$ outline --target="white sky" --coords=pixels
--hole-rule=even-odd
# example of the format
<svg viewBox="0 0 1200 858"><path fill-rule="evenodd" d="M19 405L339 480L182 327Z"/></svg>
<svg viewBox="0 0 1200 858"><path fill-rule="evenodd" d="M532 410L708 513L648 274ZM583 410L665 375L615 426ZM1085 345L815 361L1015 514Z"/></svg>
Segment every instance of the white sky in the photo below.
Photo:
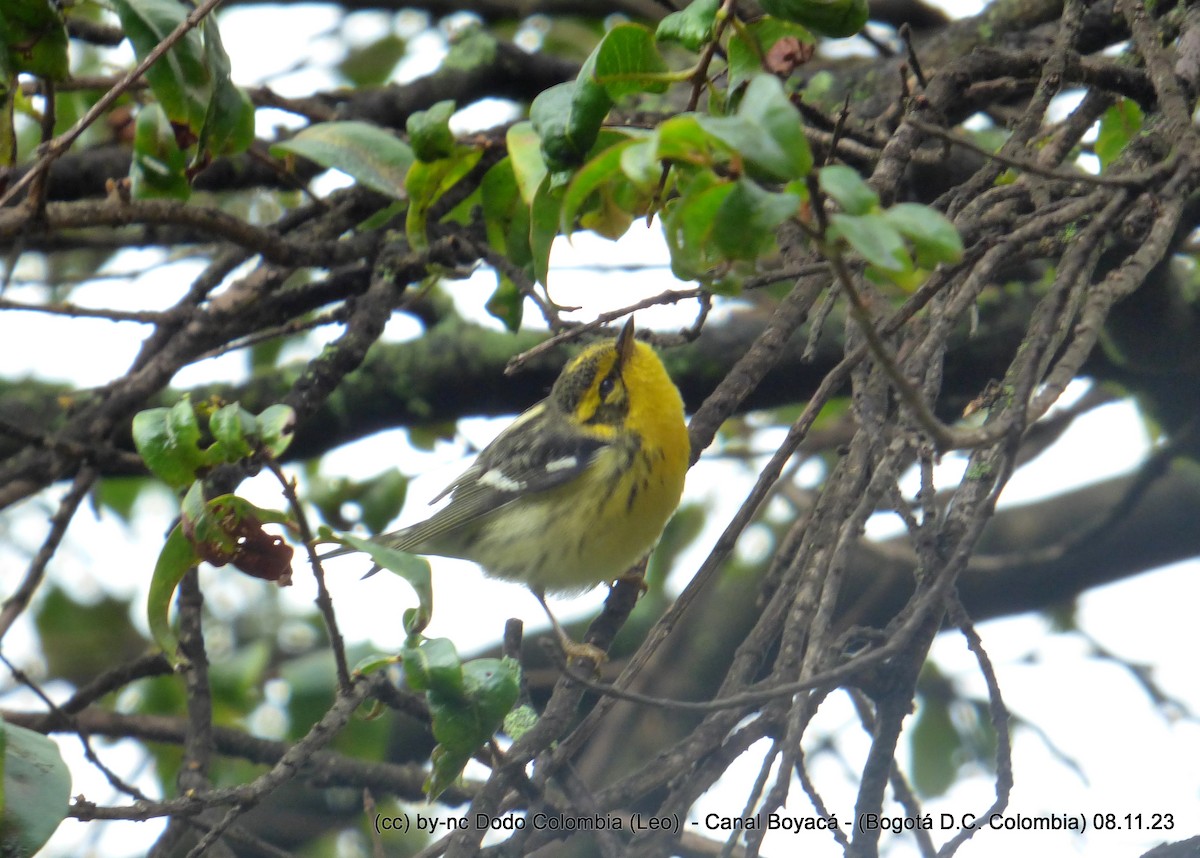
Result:
<svg viewBox="0 0 1200 858"><path fill-rule="evenodd" d="M1193 836L1200 827L1200 730L1195 721L1166 718L1120 666L1090 658L1079 637L1052 634L1045 620L1029 615L984 623L979 627L1011 712L1043 733L1015 727L1014 760L1016 785L1007 815L1085 814L1087 834L981 832L957 853L968 858L1006 857L1023 848L1054 855L1127 858L1163 841ZM1153 665L1153 677L1163 690L1200 712L1194 659L1199 650L1197 564L1190 562L1094 590L1080 599L1079 623L1090 635L1123 659ZM92 386L124 373L144 333L137 325L2 313L0 317L0 362L9 378L28 372ZM51 569L53 576L79 597L106 592L142 599L161 535L173 512L165 497L143 501L135 528L83 512ZM555 245L551 282L556 299L585 304L584 318L662 290L671 283L659 231L635 227L619 247L584 235ZM1008 504L1029 500L1126 471L1145 454L1147 439L1132 407L1119 405L1101 409L1079 421L1052 451L1016 476L1003 498ZM532 630L545 624L535 600L519 587L483 578L471 564L434 558L437 610L429 634L450 636L464 653L497 640L507 616L520 616ZM268 78L280 92L305 91L314 83L308 73L286 73L301 44L309 57L333 56L333 37L320 37L336 21L322 6L288 11L288 51L262 51L262 32L278 28L280 10L251 5L224 14L222 33L240 81ZM415 475L402 522L423 517L423 498L431 497L466 465L464 444L441 444L431 453L410 450L401 432L389 432L328 455L323 471L364 478L393 462ZM400 645L399 613L413 601L404 583L386 574L359 582L360 561L348 557L331 567L331 584L341 626L351 641L370 640L383 651ZM812 770L828 806L844 821L850 814L867 741L843 698L835 696L822 709L813 730L837 735L844 761L821 755ZM139 309L168 306L199 268L188 261L130 279L101 281L72 295L78 304ZM741 496L742 473L724 463L702 464L690 476L684 499L711 504L710 529L680 563L680 577L694 571ZM156 835L158 824L118 824L104 831L67 820L51 844L54 855L138 855ZM23 570L22 555L43 538L46 514L63 491L57 486L7 520L13 545L0 545L4 592ZM760 762L748 754L697 807L696 814L737 815ZM974 697L986 694L977 668L959 636L943 634L934 645L933 660ZM982 774L961 779L948 795L925 808L932 814L981 812L991 801L992 778ZM243 603L266 585L237 575L206 574L206 591L215 610ZM769 835L764 855L804 854L810 858L842 854L826 834ZM116 800L102 779L81 762L77 740L58 738L77 776L72 792L101 803ZM1092 814L1142 814L1146 826L1154 813L1174 814L1174 831L1096 831ZM239 374L245 361L238 354L181 372L180 386ZM478 307L495 282L483 273L453 288L462 307ZM22 622L5 639L8 657L34 659L30 624ZM459 431L475 448L487 443L505 421L467 420ZM555 604L561 618L594 614L604 595L600 588L585 597ZM143 762L129 747L100 744L104 758L133 773ZM305 611L315 595L309 576L301 571L285 600ZM681 312L663 309L638 313L640 327L676 327ZM127 252L106 270L138 271L156 259L151 252ZM589 270L619 261L657 264L643 274L605 275ZM908 838L883 836L892 856L916 855ZM277 506L275 491L261 483L248 490L254 501ZM36 301L39 287L14 285L7 297ZM796 789L788 812L811 817L812 809ZM1086 780L1056 757L1046 743L1080 764ZM366 32L384 17L362 15L354 26ZM411 326L397 320L388 336L412 336ZM0 704L21 705L22 697L9 695ZM878 535L891 525L882 521L871 525ZM74 351L44 345L73 342ZM269 733L269 710L258 724Z"/></svg>

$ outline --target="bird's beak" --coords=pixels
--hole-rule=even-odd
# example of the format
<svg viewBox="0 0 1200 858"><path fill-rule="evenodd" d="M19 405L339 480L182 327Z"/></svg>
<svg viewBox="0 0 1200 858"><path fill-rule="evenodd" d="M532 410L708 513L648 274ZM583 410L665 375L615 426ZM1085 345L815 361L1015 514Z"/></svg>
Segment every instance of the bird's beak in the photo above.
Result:
<svg viewBox="0 0 1200 858"><path fill-rule="evenodd" d="M617 337L616 348L618 356L618 365L623 366L628 363L634 353L635 339L635 329L633 316L631 316L622 329Z"/></svg>

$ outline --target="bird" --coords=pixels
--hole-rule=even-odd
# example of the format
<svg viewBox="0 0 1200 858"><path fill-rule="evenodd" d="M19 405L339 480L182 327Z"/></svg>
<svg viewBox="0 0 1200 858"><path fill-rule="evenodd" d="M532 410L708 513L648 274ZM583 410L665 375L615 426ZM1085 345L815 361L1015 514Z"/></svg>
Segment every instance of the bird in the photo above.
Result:
<svg viewBox="0 0 1200 858"><path fill-rule="evenodd" d="M372 541L404 552L467 559L480 565L487 576L527 585L544 609L569 656L597 658L596 648L571 642L545 603L546 593L577 594L619 577L651 551L680 501L691 455L682 398L653 347L636 339L632 316L615 338L589 346L566 363L547 397L516 417L431 504L450 498L446 506L422 522L374 537ZM355 551L348 546L323 556L330 557Z"/></svg>

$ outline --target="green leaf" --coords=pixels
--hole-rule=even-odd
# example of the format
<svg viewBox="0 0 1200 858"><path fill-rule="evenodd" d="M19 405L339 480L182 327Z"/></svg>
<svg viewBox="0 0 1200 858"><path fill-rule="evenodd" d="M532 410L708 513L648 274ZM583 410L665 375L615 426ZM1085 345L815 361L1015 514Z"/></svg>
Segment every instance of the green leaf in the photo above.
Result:
<svg viewBox="0 0 1200 858"><path fill-rule="evenodd" d="M487 729L487 739L498 729L516 701L519 694L519 669L515 661L510 659L480 658L466 662L463 667L464 691L473 704L482 728Z"/></svg>
<svg viewBox="0 0 1200 858"><path fill-rule="evenodd" d="M288 343L288 339L284 337L276 337L268 339L257 341L246 350L247 369L252 373L270 371L277 369L279 365L279 359Z"/></svg>
<svg viewBox="0 0 1200 858"><path fill-rule="evenodd" d="M598 155L590 160L575 173L563 196L560 227L563 233L568 235L573 231L580 210L589 199L604 185L623 178L622 159L625 149L640 141L634 140L626 140L604 150Z"/></svg>
<svg viewBox="0 0 1200 858"><path fill-rule="evenodd" d="M986 701L978 700L964 700L962 708L965 723L959 731L970 758L991 770L995 770L996 753L998 740L990 715L990 710Z"/></svg>
<svg viewBox="0 0 1200 858"><path fill-rule="evenodd" d="M464 760L493 736L503 723L504 716L510 711L518 696L517 671L511 661L498 659L476 659L462 665L458 673L461 678L461 688L451 695L445 694L437 687L431 687L427 693L433 718L433 735L446 752Z"/></svg>
<svg viewBox="0 0 1200 858"><path fill-rule="evenodd" d="M523 315L524 296L520 289L507 275L498 272L498 283L496 288L485 304L485 308L489 314L501 321L510 332L515 332L519 330Z"/></svg>
<svg viewBox="0 0 1200 858"><path fill-rule="evenodd" d="M580 71L578 80L558 84L543 91L535 98L530 108L530 121L540 140L541 154L547 168L552 171L570 170L582 163L595 142L601 125L613 103L604 88L590 80L588 66L594 59L594 54Z"/></svg>
<svg viewBox="0 0 1200 858"><path fill-rule="evenodd" d="M815 73L801 91L800 95L804 102L831 111L839 108L838 95L841 91L840 87L835 86L836 78L831 71L825 69Z"/></svg>
<svg viewBox="0 0 1200 858"><path fill-rule="evenodd" d="M447 55L442 62L442 69L457 69L467 71L491 64L495 59L498 43L494 35L481 27L473 27L456 36Z"/></svg>
<svg viewBox="0 0 1200 858"><path fill-rule="evenodd" d="M713 236L719 249L729 259L753 260L766 253L768 248L773 246L776 228L796 213L801 202L800 198L791 193L770 193L752 181L744 178L736 182L732 191L725 196L717 210L713 222Z"/></svg>
<svg viewBox="0 0 1200 858"><path fill-rule="evenodd" d="M361 481L354 481L341 477L334 479L315 477L310 478L306 499L317 508L322 518L332 526L345 530L360 522L376 533L382 531L396 516L402 508L407 490L408 478L396 468L390 468L374 476ZM349 519L342 509L351 503L359 508L358 519Z"/></svg>
<svg viewBox="0 0 1200 858"><path fill-rule="evenodd" d="M519 696L519 666L510 659L478 659L462 664L451 641L443 639L421 641L420 647L408 647L403 652L405 676L410 686L418 690L425 690L432 718L432 732L438 744L431 756L433 767L425 786L432 800L459 778L466 764L477 749L494 736Z"/></svg>
<svg viewBox="0 0 1200 858"><path fill-rule="evenodd" d="M352 669L352 674L365 676L383 669L384 671L400 660L396 655L373 654L363 658L356 662Z"/></svg>
<svg viewBox="0 0 1200 858"><path fill-rule="evenodd" d="M130 168L131 192L135 199L163 198L185 200L190 197L191 188L187 173L187 156L179 147L175 131L158 103L145 104L138 112L135 127L133 155Z"/></svg>
<svg viewBox="0 0 1200 858"><path fill-rule="evenodd" d="M690 51L697 52L712 39L716 15L720 5L720 0L693 0L685 9L668 15L660 21L654 37L660 41L678 42Z"/></svg>
<svg viewBox="0 0 1200 858"><path fill-rule="evenodd" d="M912 270L912 263L900 233L880 214L871 213L858 216L835 214L831 217L831 237L842 237L871 264L886 272L905 273Z"/></svg>
<svg viewBox="0 0 1200 858"><path fill-rule="evenodd" d="M369 530L379 533L401 512L406 496L409 479L397 468L390 468L360 483L360 489L356 501L362 512L362 521Z"/></svg>
<svg viewBox="0 0 1200 858"><path fill-rule="evenodd" d="M943 795L956 780L959 766L953 758L959 747L958 736L951 719L947 702L927 694L920 697L917 713L910 730L910 741L912 756L912 773L913 785L921 796L927 798Z"/></svg>
<svg viewBox="0 0 1200 858"><path fill-rule="evenodd" d="M151 636L168 658L175 660L178 642L169 622L170 605L176 588L187 570L198 563L199 559L180 524L172 529L165 542L157 560L151 581L147 601L147 619Z"/></svg>
<svg viewBox="0 0 1200 858"><path fill-rule="evenodd" d="M621 150L620 167L625 177L635 186L647 192L655 190L663 175L663 163L658 156L656 140L652 137L648 139L633 140Z"/></svg>
<svg viewBox="0 0 1200 858"><path fill-rule="evenodd" d="M671 517L658 544L651 553L644 580L648 588L642 598L651 597L667 598L666 585L669 574L684 551L698 539L707 527L709 515L707 506L702 503L683 503Z"/></svg>
<svg viewBox="0 0 1200 858"><path fill-rule="evenodd" d="M1143 112L1137 102L1132 99L1121 98L1107 109L1100 120L1098 136L1094 147L1095 153L1100 161L1102 169L1106 169L1117 157L1142 128L1144 117Z"/></svg>
<svg viewBox="0 0 1200 858"><path fill-rule="evenodd" d="M765 52L761 45L749 33L735 32L728 38L727 49L727 57L729 81L728 92L733 93L763 71Z"/></svg>
<svg viewBox="0 0 1200 858"><path fill-rule="evenodd" d="M672 271L678 279L706 279L722 259L712 235L717 212L726 199L734 190L733 183L719 181L710 173L705 173L703 178L694 183L682 197L668 202L662 213L664 232L671 255Z"/></svg>
<svg viewBox="0 0 1200 858"><path fill-rule="evenodd" d="M553 242L559 233L560 216L564 189L560 186L553 186L552 176L546 175L531 205L530 233L530 245L535 278L544 285L548 285L549 258Z"/></svg>
<svg viewBox="0 0 1200 858"><path fill-rule="evenodd" d="M69 73L68 38L61 13L56 5L46 0L6 0L0 10L0 78L10 79L22 72L57 81L65 80Z"/></svg>
<svg viewBox="0 0 1200 858"><path fill-rule="evenodd" d="M247 715L262 702L262 689L263 683L278 676L278 663L275 657L277 651L267 639L260 637L242 641L232 653L226 653L220 660L214 659L208 672L215 712L233 710Z"/></svg>
<svg viewBox="0 0 1200 858"><path fill-rule="evenodd" d="M201 23L207 64L213 75L212 93L207 108L199 141L198 162L202 152L215 156L235 154L245 151L254 140L255 124L255 109L247 94L232 82L230 60L224 48L215 19L211 15Z"/></svg>
<svg viewBox="0 0 1200 858"><path fill-rule="evenodd" d="M607 32L579 73L578 81L590 80L602 86L610 99L615 102L624 96L642 92L661 93L666 91L668 83L655 77L667 72L668 68L658 52L653 35L647 28L637 24L628 23L615 26Z"/></svg>
<svg viewBox="0 0 1200 858"><path fill-rule="evenodd" d="M405 629L411 634L418 633L426 627L432 616L433 597L429 562L423 558L413 554L390 548L372 540L346 534L338 540L368 554L376 565L401 577L411 586L418 598L419 605L415 611L405 613Z"/></svg>
<svg viewBox="0 0 1200 858"><path fill-rule="evenodd" d="M565 159L554 160L549 157L546 136L542 135L542 153L548 168L555 172L567 170L581 162L592 151L600 132L600 128L612 105L611 101L602 87L585 80L578 80L572 85L571 98L562 135L551 141L565 153Z"/></svg>
<svg viewBox="0 0 1200 858"><path fill-rule="evenodd" d="M549 171L546 163L542 155L540 137L531 122L520 122L509 128L506 134L506 145L515 179L523 200L528 205L532 203L539 187Z"/></svg>
<svg viewBox="0 0 1200 858"><path fill-rule="evenodd" d="M410 687L418 691L431 691L447 701L464 702L466 698L463 670L461 660L452 641L444 638L422 640L418 646L404 648L401 653L405 678Z"/></svg>
<svg viewBox="0 0 1200 858"><path fill-rule="evenodd" d="M847 215L862 215L878 210L880 203L878 195L862 178L855 169L843 165L830 165L819 170L818 180L820 189L837 203Z"/></svg>
<svg viewBox="0 0 1200 858"><path fill-rule="evenodd" d="M55 742L42 734L0 720L0 770L2 777L0 784L0 833L3 837L5 855L32 856L49 840L68 813L71 788L71 776Z"/></svg>
<svg viewBox="0 0 1200 858"><path fill-rule="evenodd" d="M355 88L382 86L390 80L393 70L405 55L408 45L404 39L392 33L386 33L379 38L365 45L357 45L353 50L347 51L341 61L337 63L336 68Z"/></svg>
<svg viewBox="0 0 1200 858"><path fill-rule="evenodd" d="M132 431L135 447L152 472L174 488L179 489L193 482L197 470L208 464L198 446L200 431L189 398L185 396L172 408L154 408L135 414L132 423Z"/></svg>
<svg viewBox="0 0 1200 858"><path fill-rule="evenodd" d="M131 523L136 502L145 490L156 483L146 477L138 476L136 477L107 477L98 481L92 492L92 503L98 517L103 509L115 513L126 525Z"/></svg>
<svg viewBox="0 0 1200 858"><path fill-rule="evenodd" d="M412 249L421 249L428 247L427 230L427 219L430 208L451 188L467 175L482 157L483 150L462 146L452 156L432 161L417 161L412 164L405 181L405 190L410 202L406 218L406 236Z"/></svg>
<svg viewBox="0 0 1200 858"><path fill-rule="evenodd" d="M197 481L190 485L181 502L181 523L185 529L185 534L191 539L191 534L187 533L189 527L194 528L195 523L203 518L206 510L202 484Z"/></svg>
<svg viewBox="0 0 1200 858"><path fill-rule="evenodd" d="M407 210L407 201L395 200L366 218L358 224L358 231L364 232L388 228L402 214ZM273 341L278 343L280 350L285 343L281 337Z"/></svg>
<svg viewBox="0 0 1200 858"><path fill-rule="evenodd" d="M608 32L582 66L575 81L556 85L538 94L530 108L530 121L540 140L542 157L548 169L555 172L570 170L582 163L596 144L601 125L615 99L632 92L663 92L667 83L654 77L667 71L649 31L638 25L627 24L615 27Z"/></svg>
<svg viewBox="0 0 1200 858"><path fill-rule="evenodd" d="M264 448L271 456L277 458L283 454L294 439L296 420L295 410L290 406L282 404L275 404L262 411L257 418L259 437Z"/></svg>
<svg viewBox="0 0 1200 858"><path fill-rule="evenodd" d="M290 444L294 434L295 412L290 406L279 404L271 406L257 417L236 402L220 407L209 419L209 430L215 441L206 453L206 459L211 463L223 462L228 463L248 458L261 448L274 457L281 455Z"/></svg>
<svg viewBox="0 0 1200 858"><path fill-rule="evenodd" d="M455 101L445 100L436 103L427 110L416 111L409 115L406 126L410 144L417 159L428 162L448 157L453 153L455 138L449 127L449 121L455 110Z"/></svg>
<svg viewBox="0 0 1200 858"><path fill-rule="evenodd" d="M750 170L771 179L781 181L802 178L810 171L813 162L799 113L789 100L778 79L770 75L758 75L750 83L734 116L720 117L700 116L697 121L709 133L723 142L744 158Z"/></svg>
<svg viewBox="0 0 1200 858"><path fill-rule="evenodd" d="M254 415L237 403L231 403L218 409L209 419L209 429L216 442L222 446L223 461L230 462L249 457L252 453L258 432L257 420Z"/></svg>
<svg viewBox="0 0 1200 858"><path fill-rule="evenodd" d="M192 29L146 72L146 78L171 123L188 129L197 135L203 127L213 86L213 74L207 63L206 52L200 31ZM137 59L141 61L187 17L192 7L172 0L113 0L113 5L120 19L122 28L132 45Z"/></svg>
<svg viewBox="0 0 1200 858"><path fill-rule="evenodd" d="M317 124L304 129L289 140L271 146L271 152L276 155L287 153L301 156L323 167L337 169L347 174L366 187L397 199L403 198L405 178L415 159L411 148L388 132L365 122L346 121Z"/></svg>
<svg viewBox="0 0 1200 858"><path fill-rule="evenodd" d="M490 245L517 267L532 271L532 257L530 249L530 210L520 194L514 169L514 162L511 156L501 160L486 173L480 185L480 197L486 233ZM522 319L524 301L520 290L504 271L496 270L497 287L485 306L489 313L502 321L510 331L518 331Z"/></svg>
<svg viewBox="0 0 1200 858"><path fill-rule="evenodd" d="M702 125L697 114L682 114L670 118L656 127L653 137L656 158L662 161L673 161L708 168L715 164L714 149L721 146ZM652 178L656 184L659 177L656 172Z"/></svg>
<svg viewBox="0 0 1200 858"><path fill-rule="evenodd" d="M884 212L884 217L890 225L911 241L916 251L917 264L925 268L933 268L939 263L956 263L963 258L964 248L956 227L941 213L927 206L914 203L900 203Z"/></svg>
<svg viewBox="0 0 1200 858"><path fill-rule="evenodd" d="M189 394L184 394L176 404L167 410L166 419L167 429L171 442L171 449L188 463L194 462L201 466L206 464L206 458L200 450L201 431L196 411L191 402Z"/></svg>
<svg viewBox="0 0 1200 858"><path fill-rule="evenodd" d="M772 16L800 24L821 35L833 37L848 37L857 34L867 22L869 15L868 0L761 0L762 8Z"/></svg>
<svg viewBox="0 0 1200 858"><path fill-rule="evenodd" d="M474 750L469 751L461 750L461 743L456 743L455 750L440 742L431 753L431 772L423 786L431 801L435 799L458 780L470 759ZM454 723L454 713L452 712L447 716L435 719L435 724L446 730Z"/></svg>
<svg viewBox="0 0 1200 858"><path fill-rule="evenodd" d="M777 42L784 38L792 38L803 44L813 44L815 39L811 32L798 24L767 16L745 25L731 35L727 46L729 79L728 90L734 92L756 75L763 71L765 59Z"/></svg>
<svg viewBox="0 0 1200 858"><path fill-rule="evenodd" d="M516 162L511 155L493 166L483 177L480 187L481 206L489 244L516 266L532 271L532 258L529 245L530 212L529 205L522 197L514 167ZM539 182L546 175L543 165ZM537 152L536 137L532 148ZM537 157L540 164L540 152Z"/></svg>
<svg viewBox="0 0 1200 858"><path fill-rule="evenodd" d="M638 192L633 185L622 175L618 175L614 181L601 187L594 204L580 216L580 226L612 241L620 239L629 229L635 218L646 211L648 198L647 194Z"/></svg>
<svg viewBox="0 0 1200 858"><path fill-rule="evenodd" d="M85 684L118 663L124 663L143 654L146 647L146 639L134 627L130 618L128 600L106 597L84 603L75 601L62 589L52 586L47 593L44 589L35 607L35 624L39 637L41 662L47 675L78 686Z"/></svg>
<svg viewBox="0 0 1200 858"><path fill-rule="evenodd" d="M583 145L571 139L569 131L570 118L577 84L574 80L554 85L538 94L530 106L530 123L540 142L542 159L548 169L568 169L582 161L582 155L591 146L590 141ZM596 132L601 121L595 121Z"/></svg>

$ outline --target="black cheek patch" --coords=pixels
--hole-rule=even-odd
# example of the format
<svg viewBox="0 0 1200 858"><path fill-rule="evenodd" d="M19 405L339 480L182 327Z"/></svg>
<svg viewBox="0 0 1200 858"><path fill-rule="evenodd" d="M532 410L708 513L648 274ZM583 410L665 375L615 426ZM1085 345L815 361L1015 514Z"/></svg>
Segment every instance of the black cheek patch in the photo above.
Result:
<svg viewBox="0 0 1200 858"><path fill-rule="evenodd" d="M560 408L567 413L573 413L578 407L587 392L591 387L596 376L598 365L595 360L589 360L570 375L563 375L556 385L553 395Z"/></svg>

